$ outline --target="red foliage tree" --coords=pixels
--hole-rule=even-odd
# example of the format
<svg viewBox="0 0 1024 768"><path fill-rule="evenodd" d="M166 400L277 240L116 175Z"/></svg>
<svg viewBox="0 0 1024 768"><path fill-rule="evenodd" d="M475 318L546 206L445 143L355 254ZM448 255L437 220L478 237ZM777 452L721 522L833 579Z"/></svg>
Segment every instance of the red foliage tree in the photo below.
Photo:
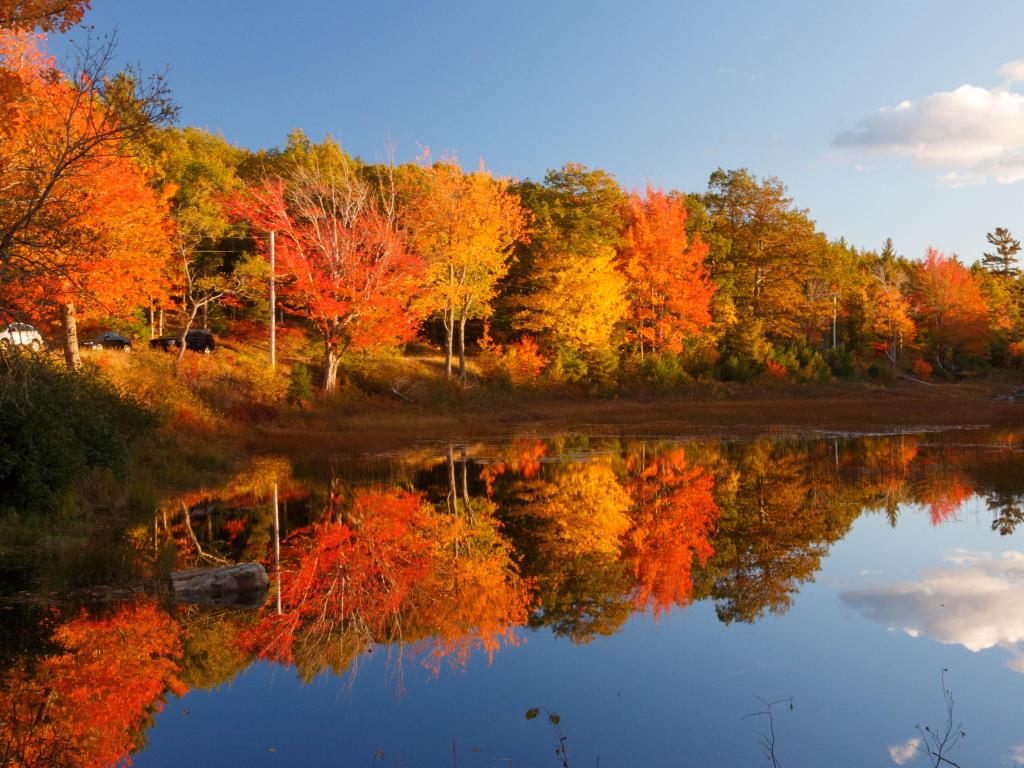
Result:
<svg viewBox="0 0 1024 768"><path fill-rule="evenodd" d="M416 585L428 578L433 558L432 519L421 495L402 491L358 490L344 515L330 505L322 521L292 532L282 544L281 613L268 613L243 639L244 650L284 663L295 663L304 676L310 677L328 666L340 672L355 655L374 642L383 642L401 636L400 610Z"/></svg>
<svg viewBox="0 0 1024 768"><path fill-rule="evenodd" d="M424 263L407 249L396 228L393 210L388 200L350 170L328 171L315 167L299 169L288 182L270 179L229 201L234 216L261 231L277 231L277 272L287 279L281 293L291 310L312 320L324 340L324 393L334 390L341 354L350 347L359 348L400 343L413 337L421 318L414 301L423 286Z"/></svg>

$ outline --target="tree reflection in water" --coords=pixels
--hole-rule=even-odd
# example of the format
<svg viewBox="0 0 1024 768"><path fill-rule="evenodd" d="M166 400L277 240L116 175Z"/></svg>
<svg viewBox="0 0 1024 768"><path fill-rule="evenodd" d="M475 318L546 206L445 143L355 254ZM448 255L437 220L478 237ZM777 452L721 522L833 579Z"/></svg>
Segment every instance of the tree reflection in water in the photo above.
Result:
<svg viewBox="0 0 1024 768"><path fill-rule="evenodd" d="M267 605L255 612L170 605L150 598L68 611L36 611L34 651L2 649L5 667L0 674L0 764L16 766L112 765L139 749L153 714L168 695L223 684L259 657L292 666L306 682L322 672L352 673L361 654L376 646L393 649L395 659L416 658L434 675L446 665L461 669L476 652L491 656L542 627L579 643L616 632L633 613L648 612L657 617L700 600L712 601L722 622L750 622L789 610L802 584L814 578L829 550L862 514L883 514L893 526L907 511L925 514L934 526L956 518L969 499L983 500L992 514L992 530L1010 536L1024 517L1016 435L1008 432L983 449L942 435L681 442L571 437L515 440L502 446L466 444L362 466L296 469L286 458L260 459L220 483L169 496L158 503L148 522L126 530L119 555L142 580L174 568L251 559L275 567L275 532L279 533L280 578ZM88 584L72 558L35 559L25 583ZM882 596L876 613L895 624L902 605ZM950 633L918 616L917 623L944 639Z"/></svg>

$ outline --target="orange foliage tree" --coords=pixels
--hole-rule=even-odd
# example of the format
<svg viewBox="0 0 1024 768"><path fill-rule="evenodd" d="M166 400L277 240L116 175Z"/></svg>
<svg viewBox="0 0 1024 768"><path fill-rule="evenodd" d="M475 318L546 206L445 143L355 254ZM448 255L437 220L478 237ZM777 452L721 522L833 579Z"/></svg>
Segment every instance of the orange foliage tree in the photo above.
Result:
<svg viewBox="0 0 1024 768"><path fill-rule="evenodd" d="M691 243L686 233L687 211L685 197L669 194L648 184L644 198L634 192L629 199L630 218L619 262L620 268L629 280L628 295L630 303L628 322L630 329L628 337L637 344L642 358L646 348L655 353L682 351L685 340L700 333L711 324L710 303L715 289L704 262L709 248L696 234Z"/></svg>
<svg viewBox="0 0 1024 768"><path fill-rule="evenodd" d="M162 82L157 80L145 92L137 89L135 75L109 76L106 71L113 50L109 46L82 50L73 78L62 75L41 50L42 36L0 30L0 68L16 86L8 102L11 116L0 135L0 240L0 282L7 298L44 296L59 313L68 365L78 366L76 316L79 306L103 307L125 299L128 304L151 288L151 275L160 275L167 236L165 201L148 189L146 177L127 156L128 144L144 135L154 124L171 119L175 113ZM103 275L103 280L90 279L90 275Z"/></svg>
<svg viewBox="0 0 1024 768"><path fill-rule="evenodd" d="M690 602L693 589L692 568L695 557L702 566L714 552L711 538L720 512L713 496L714 478L700 467L690 467L681 447L646 460L635 454L629 458L629 468L636 473L630 489L636 504L633 513L634 525L628 534L626 555L632 565L636 583L635 599L639 608L652 605L656 613L666 611L673 605L684 606Z"/></svg>
<svg viewBox="0 0 1024 768"><path fill-rule="evenodd" d="M8 287L7 299L22 314L46 312L52 324L59 325L66 361L71 368L80 365L77 336L77 320L130 314L151 297L164 297L168 291L167 265L172 254L172 226L165 197L150 187L146 176L130 158L113 156L85 166L72 194L78 195L79 214L76 222L65 230L62 245L36 260L36 268L25 269Z"/></svg>
<svg viewBox="0 0 1024 768"><path fill-rule="evenodd" d="M0 0L0 28L27 30L37 29L44 32L65 31L81 20L85 12L90 6L89 0Z"/></svg>
<svg viewBox="0 0 1024 768"><path fill-rule="evenodd" d="M983 354L986 342L988 309L976 281L970 271L956 260L930 248L925 261L918 268L917 310L921 320L921 329L926 335L926 342L932 357L941 370L949 370L955 368L957 355L979 356Z"/></svg>
<svg viewBox="0 0 1024 768"><path fill-rule="evenodd" d="M107 766L128 764L130 753L140 745L138 738L152 713L161 707L161 699L167 691L183 696L184 690L178 678L181 647L177 624L154 604L141 603L122 606L109 616L97 618L84 614L58 627L53 638L62 650L34 664L17 664L0 678L0 764L14 768L52 768L56 766Z"/></svg>

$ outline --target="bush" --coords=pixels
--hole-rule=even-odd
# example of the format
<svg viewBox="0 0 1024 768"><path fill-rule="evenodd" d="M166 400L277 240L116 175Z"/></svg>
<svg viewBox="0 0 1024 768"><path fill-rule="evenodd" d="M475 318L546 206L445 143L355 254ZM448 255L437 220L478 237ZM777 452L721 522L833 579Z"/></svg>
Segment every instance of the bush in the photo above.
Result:
<svg viewBox="0 0 1024 768"><path fill-rule="evenodd" d="M845 345L840 344L826 353L825 360L833 375L839 378L850 378L854 375L856 368L856 364L852 350L848 349Z"/></svg>
<svg viewBox="0 0 1024 768"><path fill-rule="evenodd" d="M921 379L927 379L931 377L934 371L933 365L922 359L918 359L913 363L912 370L914 375Z"/></svg>
<svg viewBox="0 0 1024 768"><path fill-rule="evenodd" d="M528 386L535 383L547 364L546 358L540 353L538 343L530 336L524 336L514 343L504 346L492 341L485 327L484 335L479 344L481 351L478 360L484 376L506 385L515 387Z"/></svg>
<svg viewBox="0 0 1024 768"><path fill-rule="evenodd" d="M724 381L731 381L746 382L751 380L760 374L762 367L761 365L747 358L741 358L736 354L726 357L721 367L720 378Z"/></svg>
<svg viewBox="0 0 1024 768"><path fill-rule="evenodd" d="M804 341L796 341L785 347L772 349L766 361L769 371L781 378L787 378L800 382L812 382L827 381L832 376L832 370L820 352L811 348Z"/></svg>
<svg viewBox="0 0 1024 768"><path fill-rule="evenodd" d="M293 404L300 405L313 399L312 389L312 381L309 368L303 362L298 362L293 365L290 375L287 396L288 402Z"/></svg>
<svg viewBox="0 0 1024 768"><path fill-rule="evenodd" d="M685 360L681 355L669 352L648 355L641 364L640 369L641 376L645 382L655 387L667 389L682 386L692 382L692 376L686 371Z"/></svg>
<svg viewBox="0 0 1024 768"><path fill-rule="evenodd" d="M132 398L124 396L92 366L77 372L69 372L47 358L12 355L0 359L0 507L39 508L51 503L94 469L107 469L119 476L124 473L133 443L157 427L156 416Z"/></svg>
<svg viewBox="0 0 1024 768"><path fill-rule="evenodd" d="M553 384L572 383L578 383L587 379L589 368L585 355L578 349L567 346L559 346L556 350L550 365L546 372L548 380Z"/></svg>

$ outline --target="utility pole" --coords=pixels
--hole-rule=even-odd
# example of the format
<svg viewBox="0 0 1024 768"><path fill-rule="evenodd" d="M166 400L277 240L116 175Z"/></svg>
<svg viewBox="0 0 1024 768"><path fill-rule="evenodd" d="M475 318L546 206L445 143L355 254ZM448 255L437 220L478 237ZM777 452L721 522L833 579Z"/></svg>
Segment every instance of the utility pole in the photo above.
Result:
<svg viewBox="0 0 1024 768"><path fill-rule="evenodd" d="M834 350L837 346L837 324L838 302L838 292L833 291L832 296L833 302L832 325L832 347Z"/></svg>
<svg viewBox="0 0 1024 768"><path fill-rule="evenodd" d="M278 483L276 478L273 485L273 524L274 546L274 565L275 577L277 582L276 607L276 611L279 616L282 612L281 580L280 557L280 527L278 493Z"/></svg>
<svg viewBox="0 0 1024 768"><path fill-rule="evenodd" d="M269 290L269 303L270 307L269 318L270 362L271 369L276 371L276 302L275 279L275 231L270 231L269 236L269 257L270 267Z"/></svg>

